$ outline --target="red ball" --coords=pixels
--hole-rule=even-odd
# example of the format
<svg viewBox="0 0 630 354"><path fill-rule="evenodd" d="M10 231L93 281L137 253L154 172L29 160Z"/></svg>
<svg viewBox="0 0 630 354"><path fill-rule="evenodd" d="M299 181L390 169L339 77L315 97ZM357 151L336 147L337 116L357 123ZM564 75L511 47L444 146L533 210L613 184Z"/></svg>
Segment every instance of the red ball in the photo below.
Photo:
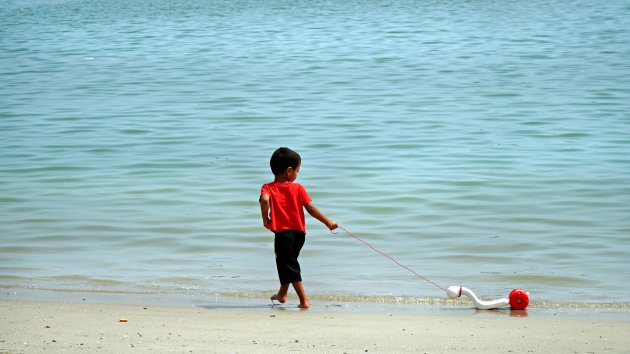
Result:
<svg viewBox="0 0 630 354"><path fill-rule="evenodd" d="M528 306L529 302L529 297L527 293L522 289L518 288L511 291L509 295L509 302L512 310L523 310Z"/></svg>

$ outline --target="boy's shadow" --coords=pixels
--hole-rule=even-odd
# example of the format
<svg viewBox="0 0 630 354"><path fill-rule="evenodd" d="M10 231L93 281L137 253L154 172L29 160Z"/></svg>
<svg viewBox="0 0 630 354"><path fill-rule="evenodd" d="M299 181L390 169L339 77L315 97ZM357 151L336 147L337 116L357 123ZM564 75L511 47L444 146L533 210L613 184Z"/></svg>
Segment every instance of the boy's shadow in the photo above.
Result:
<svg viewBox="0 0 630 354"><path fill-rule="evenodd" d="M247 305L228 305L224 304L208 305L200 305L196 307L212 310L225 309L240 309L244 310L253 309L267 309L279 311L297 311L306 310L296 307L285 306L284 304L280 304L274 303L276 304L269 304Z"/></svg>
<svg viewBox="0 0 630 354"><path fill-rule="evenodd" d="M274 305L270 304L258 305L222 305L219 304L215 305L202 305L198 306L198 307L211 310L222 309L245 309L243 310L250 309L273 309Z"/></svg>

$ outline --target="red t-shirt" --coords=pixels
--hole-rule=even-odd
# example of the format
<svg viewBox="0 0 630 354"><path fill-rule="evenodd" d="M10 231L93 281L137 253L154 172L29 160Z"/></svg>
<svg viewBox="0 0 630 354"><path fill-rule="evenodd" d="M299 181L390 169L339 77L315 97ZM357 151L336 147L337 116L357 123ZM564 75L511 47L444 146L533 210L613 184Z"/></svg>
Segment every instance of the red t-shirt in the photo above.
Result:
<svg viewBox="0 0 630 354"><path fill-rule="evenodd" d="M312 201L305 188L300 184L292 182L271 182L262 186L261 190L261 194L266 194L270 196L270 220L269 229L275 232L286 230L306 231L304 210L304 206Z"/></svg>

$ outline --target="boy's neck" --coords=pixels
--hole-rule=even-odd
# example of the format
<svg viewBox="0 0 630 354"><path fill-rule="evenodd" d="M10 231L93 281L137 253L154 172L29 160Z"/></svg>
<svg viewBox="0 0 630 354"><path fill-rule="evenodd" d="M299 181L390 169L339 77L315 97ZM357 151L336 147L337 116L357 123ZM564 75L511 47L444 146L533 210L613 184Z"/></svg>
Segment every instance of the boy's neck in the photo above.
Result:
<svg viewBox="0 0 630 354"><path fill-rule="evenodd" d="M289 182L289 180L286 176L280 175L276 175L278 176L275 176L274 182L281 183Z"/></svg>

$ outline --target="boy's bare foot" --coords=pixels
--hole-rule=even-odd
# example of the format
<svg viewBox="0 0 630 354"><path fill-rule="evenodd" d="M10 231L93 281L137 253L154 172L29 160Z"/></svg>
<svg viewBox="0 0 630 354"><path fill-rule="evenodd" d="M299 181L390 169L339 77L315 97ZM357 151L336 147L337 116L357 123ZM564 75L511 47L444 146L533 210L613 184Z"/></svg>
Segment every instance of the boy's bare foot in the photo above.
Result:
<svg viewBox="0 0 630 354"><path fill-rule="evenodd" d="M300 304L297 306L302 309L306 309L310 307L310 304L307 296L304 289L302 281L298 281L300 282L293 282L292 284L300 300Z"/></svg>
<svg viewBox="0 0 630 354"><path fill-rule="evenodd" d="M286 301L286 295L284 296L280 296L277 294L275 294L271 296L272 303L274 300L284 304Z"/></svg>

